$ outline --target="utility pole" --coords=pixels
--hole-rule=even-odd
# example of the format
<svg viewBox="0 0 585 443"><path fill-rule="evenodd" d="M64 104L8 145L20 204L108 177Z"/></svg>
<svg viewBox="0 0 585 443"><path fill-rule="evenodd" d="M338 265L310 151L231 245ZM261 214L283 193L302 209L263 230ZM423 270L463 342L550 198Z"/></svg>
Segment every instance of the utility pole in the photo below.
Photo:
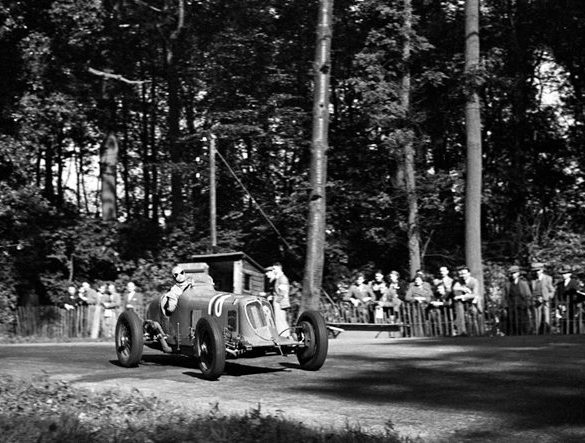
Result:
<svg viewBox="0 0 585 443"><path fill-rule="evenodd" d="M217 246L217 232L216 219L217 215L216 204L216 139L215 135L210 133L209 136L209 188L209 194L210 202L209 200L210 212L210 240L212 249Z"/></svg>

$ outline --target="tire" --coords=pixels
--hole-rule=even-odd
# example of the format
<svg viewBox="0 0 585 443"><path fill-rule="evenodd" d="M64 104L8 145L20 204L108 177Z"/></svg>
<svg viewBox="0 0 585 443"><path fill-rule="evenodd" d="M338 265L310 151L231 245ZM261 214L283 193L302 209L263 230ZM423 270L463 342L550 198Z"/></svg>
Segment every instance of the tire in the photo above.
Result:
<svg viewBox="0 0 585 443"><path fill-rule="evenodd" d="M125 367L132 367L137 366L140 361L142 356L144 343L143 322L134 311L124 311L119 316L116 324L115 341L116 351L119 363Z"/></svg>
<svg viewBox="0 0 585 443"><path fill-rule="evenodd" d="M195 353L198 357L198 365L204 378L208 380L215 380L224 372L226 356L225 345L225 340L220 326L216 318L212 317L201 317L196 325L196 332Z"/></svg>
<svg viewBox="0 0 585 443"><path fill-rule="evenodd" d="M323 365L326 359L328 351L328 333L325 321L318 311L306 311L301 314L297 323L297 334L306 346L297 350L297 357L302 369L312 371L319 370Z"/></svg>

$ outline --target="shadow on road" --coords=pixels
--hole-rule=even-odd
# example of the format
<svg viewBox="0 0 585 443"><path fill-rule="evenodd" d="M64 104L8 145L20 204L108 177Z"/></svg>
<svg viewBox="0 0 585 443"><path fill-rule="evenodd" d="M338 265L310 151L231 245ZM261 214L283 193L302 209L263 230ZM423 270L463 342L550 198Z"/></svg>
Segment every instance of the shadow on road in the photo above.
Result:
<svg viewBox="0 0 585 443"><path fill-rule="evenodd" d="M425 409L476 410L503 416L516 427L530 429L557 426L585 426L585 337L513 337L468 339L455 342L422 340L408 343L409 352L383 353L383 357L372 352L356 354L349 349L335 356L348 371L338 371L339 377L320 379L316 383L294 388L318 395L375 404L415 404ZM380 345L396 346L397 342L390 341ZM421 349L419 354L412 349ZM404 349L405 343L399 344Z"/></svg>
<svg viewBox="0 0 585 443"><path fill-rule="evenodd" d="M147 366L151 365L160 366L173 366L177 367L190 368L192 369L196 367L196 361L194 357L190 357L179 354L153 354L143 355L140 364L142 366Z"/></svg>
<svg viewBox="0 0 585 443"><path fill-rule="evenodd" d="M221 377L236 377L280 372L287 372L286 368L271 368L259 366L254 366L242 364L240 363L226 362L225 370ZM182 374L192 377L200 379L205 379L200 372L196 371L193 372L189 371Z"/></svg>

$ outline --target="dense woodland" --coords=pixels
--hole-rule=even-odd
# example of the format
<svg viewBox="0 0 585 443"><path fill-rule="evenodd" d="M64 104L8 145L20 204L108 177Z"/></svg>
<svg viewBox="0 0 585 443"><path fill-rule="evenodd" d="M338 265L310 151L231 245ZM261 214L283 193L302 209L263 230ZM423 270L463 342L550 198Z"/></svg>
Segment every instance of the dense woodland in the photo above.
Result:
<svg viewBox="0 0 585 443"><path fill-rule="evenodd" d="M317 0L1 0L0 7L0 309L6 317L17 303L52 303L63 297L68 282L133 279L148 294L168 287L170 265L197 253L243 250L263 265L280 259L292 280L302 281L306 244ZM481 62L475 73L464 72L464 0L334 0L331 60L329 147L327 154L327 217L324 283L327 289L359 268L409 271L408 218L412 208L405 173L404 146L414 148L417 229L422 267L432 272L441 264L453 266L464 262L465 100L471 88L478 88L481 101L483 161L482 252L487 273L509 263L527 264L532 259L582 266L585 240L582 187L585 161L585 2L577 0L482 0L480 20ZM115 217L110 221L102 211L103 151L110 142L117 151ZM217 146L217 247L211 248L209 221L209 148L212 135ZM403 107L400 96L406 71L409 76L409 107ZM411 26L404 27L405 5L412 6ZM404 57L404 41L409 43L409 57Z"/></svg>

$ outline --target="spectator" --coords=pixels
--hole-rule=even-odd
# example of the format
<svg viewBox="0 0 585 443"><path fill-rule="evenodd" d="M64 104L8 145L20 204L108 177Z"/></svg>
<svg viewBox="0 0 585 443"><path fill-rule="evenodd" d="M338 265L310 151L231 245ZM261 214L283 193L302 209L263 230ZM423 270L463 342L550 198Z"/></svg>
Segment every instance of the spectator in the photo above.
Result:
<svg viewBox="0 0 585 443"><path fill-rule="evenodd" d="M555 293L555 288L553 284L552 277L548 275L544 272L544 263L532 263L531 268L533 272L533 277L531 281L533 313L536 334L547 334L551 332L550 306Z"/></svg>
<svg viewBox="0 0 585 443"><path fill-rule="evenodd" d="M478 280L471 276L469 268L465 265L458 267L458 277L453 286L453 299L455 303L455 325L457 330L456 335L467 335L468 333L465 318L465 311L469 312L471 322L474 329L474 333L481 334L483 329L482 325L479 321L479 314L483 312L483 296L480 291Z"/></svg>
<svg viewBox="0 0 585 443"><path fill-rule="evenodd" d="M99 301L99 296L96 290L92 289L88 282L83 282L80 288L78 293L79 297L85 304L89 306L96 305Z"/></svg>
<svg viewBox="0 0 585 443"><path fill-rule="evenodd" d="M515 265L510 267L508 271L509 275L509 279L505 283L503 292L505 304L507 307L507 333L510 335L518 335L527 333L529 331L528 312L528 308L531 297L531 293L528 283L521 275L520 268Z"/></svg>
<svg viewBox="0 0 585 443"><path fill-rule="evenodd" d="M373 299L375 302L382 301L382 299L387 297L388 291L388 287L384 279L383 273L380 269L375 272L374 278L369 284L370 287L374 296Z"/></svg>
<svg viewBox="0 0 585 443"><path fill-rule="evenodd" d="M126 293L124 297L124 306L126 310L132 310L136 312L139 316L143 316L143 297L142 293L138 292L136 286L134 282L131 281L126 284Z"/></svg>
<svg viewBox="0 0 585 443"><path fill-rule="evenodd" d="M406 302L412 303L412 308L409 308L410 316L412 324L411 333L415 336L423 336L425 333L425 329L427 327L426 314L426 308L428 307L428 303L432 300L432 290L430 284L424 280L424 275L421 271L417 271L407 290L405 297Z"/></svg>
<svg viewBox="0 0 585 443"><path fill-rule="evenodd" d="M100 296L97 291L91 288L90 284L87 282L83 282L79 291L79 296L88 307L88 316L90 333L90 337L95 339L99 337L99 333L101 320L101 313Z"/></svg>
<svg viewBox="0 0 585 443"><path fill-rule="evenodd" d="M118 310L121 305L121 298L115 287L115 285L111 283L107 285L107 289L101 301L102 306L104 309L103 320L103 329L105 337L110 338L114 336Z"/></svg>
<svg viewBox="0 0 585 443"><path fill-rule="evenodd" d="M429 304L427 310L432 330L437 330L442 334L453 335L453 324L452 313L449 308L452 303L452 293L454 281L449 274L449 269L445 266L439 267L439 278L433 279L433 299Z"/></svg>
<svg viewBox="0 0 585 443"><path fill-rule="evenodd" d="M283 271L282 266L279 262L275 262L271 267L267 268L267 275L272 285L272 303L274 311L276 327L278 334L286 338L290 338L290 326L287 319L287 310L290 309L290 283Z"/></svg>
<svg viewBox="0 0 585 443"><path fill-rule="evenodd" d="M64 308L68 311L74 310L78 303L77 292L77 290L75 286L71 285L67 287L67 295L63 301L63 308Z"/></svg>
<svg viewBox="0 0 585 443"><path fill-rule="evenodd" d="M335 297L336 301L348 301L349 297L349 292L348 294L349 286L346 282L344 278L343 280L339 281L336 285Z"/></svg>
<svg viewBox="0 0 585 443"><path fill-rule="evenodd" d="M384 276L381 270L377 270L374 275L374 279L369 283L369 285L374 295L372 302L369 307L369 316L377 321L382 321L384 316L383 305L386 301L388 296L388 287L384 279Z"/></svg>
<svg viewBox="0 0 585 443"><path fill-rule="evenodd" d="M416 302L427 305L432 299L432 290L430 284L424 280L424 274L418 270L413 280L410 284L407 291L405 296L405 300L411 302Z"/></svg>
<svg viewBox="0 0 585 443"><path fill-rule="evenodd" d="M400 274L397 270L393 270L388 274L389 281L389 285L388 285L390 297L392 298L396 297L401 300L405 300L404 299L406 292L407 286L405 282L400 279Z"/></svg>
<svg viewBox="0 0 585 443"><path fill-rule="evenodd" d="M576 318L579 314L579 310L577 305L581 300L582 296L579 295L580 286L580 282L572 276L572 270L567 265L561 268L560 272L562 279L557 285L557 297L559 304L559 308L561 312L561 332L567 334L572 334L578 332Z"/></svg>
<svg viewBox="0 0 585 443"><path fill-rule="evenodd" d="M443 303L447 305L451 303L453 295L453 291L454 279L450 277L450 273L447 266L441 266L439 270L440 277L434 281L435 287L435 296L436 300Z"/></svg>
<svg viewBox="0 0 585 443"><path fill-rule="evenodd" d="M373 321L369 314L369 306L374 298L374 294L370 286L365 283L365 278L362 273L358 273L356 277L355 283L351 285L348 291L350 300L358 310L359 316L369 323Z"/></svg>
<svg viewBox="0 0 585 443"><path fill-rule="evenodd" d="M400 308L402 304L402 300L405 295L405 284L400 279L399 271L393 270L388 274L389 281L386 301L384 304L384 309L387 310L387 315L389 315L391 320L395 320L400 313Z"/></svg>

